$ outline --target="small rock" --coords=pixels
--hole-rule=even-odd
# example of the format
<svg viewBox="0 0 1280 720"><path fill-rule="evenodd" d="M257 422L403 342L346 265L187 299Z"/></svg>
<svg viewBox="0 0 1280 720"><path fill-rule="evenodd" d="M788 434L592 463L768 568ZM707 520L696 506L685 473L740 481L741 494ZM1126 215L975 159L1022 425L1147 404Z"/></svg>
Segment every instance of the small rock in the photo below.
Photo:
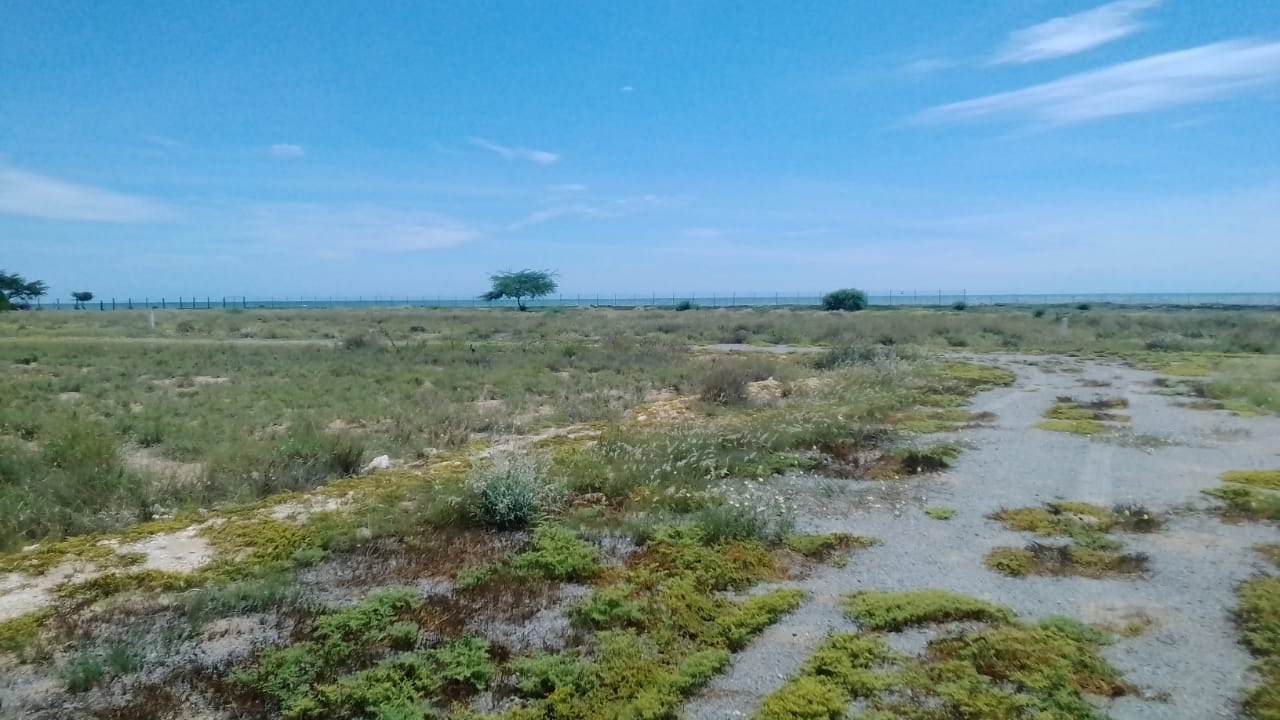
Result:
<svg viewBox="0 0 1280 720"><path fill-rule="evenodd" d="M361 469L362 474L369 474L381 470L385 470L391 468L392 463L390 457L384 454L376 457Z"/></svg>

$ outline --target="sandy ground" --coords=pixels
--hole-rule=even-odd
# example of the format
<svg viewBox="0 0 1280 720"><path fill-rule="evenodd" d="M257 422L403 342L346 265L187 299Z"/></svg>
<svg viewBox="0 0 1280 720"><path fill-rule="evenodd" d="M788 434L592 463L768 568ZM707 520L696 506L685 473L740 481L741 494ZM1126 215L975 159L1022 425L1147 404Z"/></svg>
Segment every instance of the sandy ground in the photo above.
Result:
<svg viewBox="0 0 1280 720"><path fill-rule="evenodd" d="M1053 614L1118 625L1143 615L1155 621L1146 633L1105 648L1104 654L1143 694L1104 703L1102 709L1117 720L1233 718L1248 678L1249 657L1239 645L1229 615L1235 585L1264 567L1250 547L1280 539L1274 526L1223 523L1204 511L1208 504L1199 490L1216 486L1221 471L1280 466L1280 418L1245 419L1176 407L1177 399L1153 394L1153 373L1077 360L983 356L1018 373L1017 385L979 395L972 409L997 413L992 426L965 431L954 437L968 448L951 472L921 480L834 486L830 480L801 476L780 483L801 509L801 530L850 532L880 538L884 544L859 552L845 568L825 568L795 585L812 593L806 605L765 632L686 707L686 718L704 720L751 717L762 699L796 672L828 632L858 630L841 612L841 596L854 590L946 589L1004 604L1030 619ZM1000 508L1033 505L1059 498L1099 503L1138 502L1171 517L1158 534L1122 536L1129 548L1151 554L1149 574L1128 579L1006 578L984 569L983 558L994 545L1023 545L1027 538L983 517ZM1126 397L1131 403L1133 442L1111 442L1037 430L1032 427L1060 395ZM929 635L920 631L890 638L903 651L918 651ZM958 516L946 522L928 519L921 510L939 506L955 508ZM1112 387L1084 387L1084 379L1112 382ZM1085 372L1060 372L1073 366Z"/></svg>

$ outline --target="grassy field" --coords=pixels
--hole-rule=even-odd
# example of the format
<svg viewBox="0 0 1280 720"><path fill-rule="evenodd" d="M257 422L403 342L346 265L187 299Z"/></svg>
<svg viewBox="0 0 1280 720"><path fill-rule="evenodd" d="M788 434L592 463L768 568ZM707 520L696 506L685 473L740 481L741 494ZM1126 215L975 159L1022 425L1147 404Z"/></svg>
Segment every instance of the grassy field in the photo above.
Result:
<svg viewBox="0 0 1280 720"><path fill-rule="evenodd" d="M38 611L0 623L0 653L53 671L72 695L129 676L128 703L94 717L164 714L193 702L234 709L239 717L428 717L446 709L465 718L480 695L514 703L511 718L667 717L754 636L802 601L796 590L727 596L843 558L870 538L795 535L792 509L757 479L808 469L832 478L894 478L945 468L961 449L928 441L927 435L983 421L960 408L974 392L1012 382L1009 372L941 357L944 351L1104 354L1168 373L1167 393L1238 413L1280 413L1279 317L1267 312L1078 310L1065 309L899 310L841 314L789 310L337 311L176 311L148 312L0 314L0 554L0 568L41 576L72 557L93 562L101 573L55 586L57 612ZM244 641L252 650L175 679L167 674L209 627L250 614L272 630ZM193 573L151 568L131 544L174 531L202 538L212 556ZM552 649L495 642L505 624L524 624L545 611L564 614L570 628ZM818 352L730 356L696 349L714 343L794 345ZM432 576L447 578L451 592L427 597L406 587ZM384 453L395 461L391 472L358 477L365 462Z"/></svg>

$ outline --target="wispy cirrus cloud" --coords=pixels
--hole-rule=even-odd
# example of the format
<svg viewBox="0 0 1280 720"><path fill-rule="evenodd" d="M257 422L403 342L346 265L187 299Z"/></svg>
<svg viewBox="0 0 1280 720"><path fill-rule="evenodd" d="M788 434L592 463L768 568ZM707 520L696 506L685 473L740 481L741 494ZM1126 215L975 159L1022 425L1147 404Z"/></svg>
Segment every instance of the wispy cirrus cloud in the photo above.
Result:
<svg viewBox="0 0 1280 720"><path fill-rule="evenodd" d="M0 166L0 213L45 219L118 223L155 223L174 218L176 211L163 203L146 198L69 182L11 167Z"/></svg>
<svg viewBox="0 0 1280 720"><path fill-rule="evenodd" d="M296 158L305 156L306 152L305 147L299 144L285 143L276 143L269 146L267 150L270 155L281 158Z"/></svg>
<svg viewBox="0 0 1280 720"><path fill-rule="evenodd" d="M258 205L248 210L248 234L275 247L333 256L347 256L369 251L382 252L404 252L432 250L456 246L480 237L480 232L466 223L451 217L427 211L390 208L376 205L334 206L300 203Z"/></svg>
<svg viewBox="0 0 1280 720"><path fill-rule="evenodd" d="M1280 80L1280 42L1265 43L1251 40L1232 40L1148 57L1066 77L1058 80L1021 89L933 107L915 115L911 120L918 124L952 123L1010 116L1026 116L1056 125L1072 124L1108 117L1146 112L1225 98L1259 85Z"/></svg>
<svg viewBox="0 0 1280 720"><path fill-rule="evenodd" d="M906 75L918 76L930 74L956 66L958 62L949 58L937 57L932 58L924 58L911 61L906 63L899 68L900 73Z"/></svg>
<svg viewBox="0 0 1280 720"><path fill-rule="evenodd" d="M1147 25L1138 17L1142 12L1159 6L1162 0L1118 0L1084 12L1055 18L1011 33L1004 46L991 61L992 64L1026 63L1078 54L1136 33Z"/></svg>
<svg viewBox="0 0 1280 720"><path fill-rule="evenodd" d="M540 165L551 165L560 161L560 155L551 152L520 147L511 147L498 144L483 138L472 137L468 139L472 145L492 152L509 161L520 161L529 162Z"/></svg>

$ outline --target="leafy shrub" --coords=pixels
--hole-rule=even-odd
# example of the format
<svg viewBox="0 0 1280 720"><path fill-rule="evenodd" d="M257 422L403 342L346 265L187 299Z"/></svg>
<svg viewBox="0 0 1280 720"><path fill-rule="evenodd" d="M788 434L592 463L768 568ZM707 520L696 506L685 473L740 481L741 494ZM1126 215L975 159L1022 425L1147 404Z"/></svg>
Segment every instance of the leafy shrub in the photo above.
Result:
<svg viewBox="0 0 1280 720"><path fill-rule="evenodd" d="M1046 310L1043 308L1036 308L1032 314L1034 318L1043 318L1046 314Z"/></svg>
<svg viewBox="0 0 1280 720"><path fill-rule="evenodd" d="M698 306L689 300L682 300L674 306L674 310L679 312L682 311L687 311L697 309Z"/></svg>
<svg viewBox="0 0 1280 720"><path fill-rule="evenodd" d="M926 516L932 519L943 521L949 520L955 517L957 513L956 509L944 507L929 508L924 511Z"/></svg>
<svg viewBox="0 0 1280 720"><path fill-rule="evenodd" d="M865 291L849 288L833 291L823 296L822 305L824 310L835 311L859 311L868 307L868 301Z"/></svg>
<svg viewBox="0 0 1280 720"><path fill-rule="evenodd" d="M571 687L580 681L583 673L582 659L572 651L553 654L544 654L515 658L509 665L517 676L516 686L525 697L539 698L548 696L560 687Z"/></svg>
<svg viewBox="0 0 1280 720"><path fill-rule="evenodd" d="M965 311L968 306L966 301L962 300L956 300L952 305L952 309L956 311Z"/></svg>
<svg viewBox="0 0 1280 720"><path fill-rule="evenodd" d="M471 472L465 484L463 502L470 516L477 522L490 527L506 529L526 527L557 507L565 495L560 487L548 479L545 463L531 455L507 454L494 457L491 464Z"/></svg>

